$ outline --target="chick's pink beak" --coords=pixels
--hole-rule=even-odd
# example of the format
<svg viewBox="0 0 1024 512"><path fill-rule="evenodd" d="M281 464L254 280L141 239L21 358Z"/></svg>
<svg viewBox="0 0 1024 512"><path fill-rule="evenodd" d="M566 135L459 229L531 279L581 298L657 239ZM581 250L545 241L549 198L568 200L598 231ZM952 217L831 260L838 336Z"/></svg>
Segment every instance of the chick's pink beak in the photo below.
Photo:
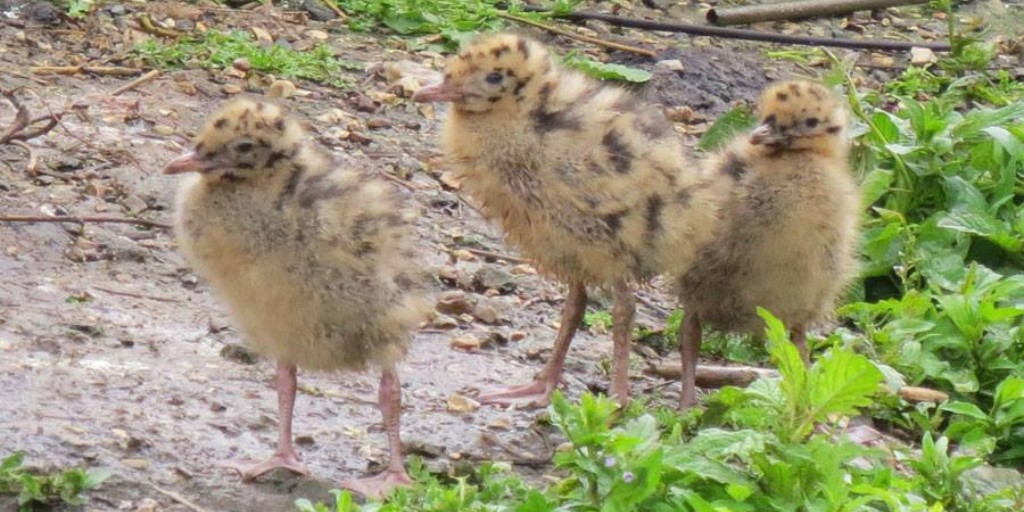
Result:
<svg viewBox="0 0 1024 512"><path fill-rule="evenodd" d="M435 84L422 88L412 95L412 100L418 102L450 102L459 101L463 98L463 94L455 87L445 82Z"/></svg>
<svg viewBox="0 0 1024 512"><path fill-rule="evenodd" d="M200 157L199 153L193 150L183 154L166 164L162 170L162 174L168 175L179 174L190 172L202 172L208 168L208 164Z"/></svg>

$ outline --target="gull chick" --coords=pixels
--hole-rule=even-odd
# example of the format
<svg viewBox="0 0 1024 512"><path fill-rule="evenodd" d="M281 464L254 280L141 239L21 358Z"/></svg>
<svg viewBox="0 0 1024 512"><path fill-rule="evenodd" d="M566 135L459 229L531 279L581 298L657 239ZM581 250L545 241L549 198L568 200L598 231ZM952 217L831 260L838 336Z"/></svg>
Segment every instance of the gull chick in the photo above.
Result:
<svg viewBox="0 0 1024 512"><path fill-rule="evenodd" d="M552 356L532 384L480 397L483 403L545 405L560 380L567 351L585 310L588 285L610 287L613 292L613 371L610 392L620 403L628 400L628 368L634 309L633 286L672 266L686 267L714 223L715 210L709 189L701 187L696 165L690 165L680 139L659 110L640 101L631 93L557 66L545 46L524 36L493 32L470 41L447 63L443 82L417 91L414 101L452 103L442 128L441 146L466 192L480 204L484 215L501 223L507 239L546 272L569 285ZM660 259L666 246L676 251L664 264Z"/></svg>
<svg viewBox="0 0 1024 512"><path fill-rule="evenodd" d="M228 464L249 481L277 467L308 475L292 444L292 414L296 392L297 367L325 371L382 369L378 400L390 449L390 462L384 472L372 478L344 482L343 486L369 496L380 496L393 487L411 483L402 465L399 436L400 390L396 366L428 308L410 243L409 216L387 184L357 171L337 167L312 141L298 120L291 118L282 106L266 101L244 98L227 103L210 117L191 150L165 166L164 174L192 173L179 191L175 215L175 231L181 252L230 310L238 326L256 351L277 361L277 388L280 417L277 451L265 462Z"/></svg>
<svg viewBox="0 0 1024 512"><path fill-rule="evenodd" d="M848 164L847 113L835 94L820 83L798 80L770 84L759 99L759 127L741 136L707 160L707 180L720 182L715 189L728 191L721 204L721 221L710 242L702 249L695 263L685 272L674 277L686 313L679 337L683 369L681 407L686 408L696 404L695 375L702 325L739 333L757 333L764 325L755 308L767 308L791 329L791 338L807 363L806 329L830 315L835 301L857 270L855 252L858 235L859 194Z"/></svg>

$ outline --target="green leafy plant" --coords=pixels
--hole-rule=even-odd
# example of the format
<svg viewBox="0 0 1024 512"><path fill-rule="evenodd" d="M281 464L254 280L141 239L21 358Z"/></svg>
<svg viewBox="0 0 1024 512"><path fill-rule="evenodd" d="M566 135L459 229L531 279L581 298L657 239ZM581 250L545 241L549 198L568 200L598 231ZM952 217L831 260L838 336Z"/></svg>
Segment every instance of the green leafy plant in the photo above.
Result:
<svg viewBox="0 0 1024 512"><path fill-rule="evenodd" d="M29 512L39 507L65 503L71 505L79 505L85 502L82 493L97 487L111 474L106 470L96 470L70 469L61 472L47 475L34 473L23 468L24 454L19 452L8 456L0 463L0 496L5 495L16 496L19 512Z"/></svg>
<svg viewBox="0 0 1024 512"><path fill-rule="evenodd" d="M151 38L139 44L134 50L148 65L161 68L182 68L192 64L208 68L221 69L231 66L236 59L243 58L247 59L251 68L257 71L274 74L282 77L304 79L340 87L347 86L341 71L362 69L362 65L338 59L328 46L321 44L303 53L276 44L265 46L258 44L249 33L240 31L222 32L211 30L195 37L182 38L168 45Z"/></svg>
<svg viewBox="0 0 1024 512"><path fill-rule="evenodd" d="M456 47L466 38L479 32L497 29L504 26L504 21L498 17L497 0L472 0L468 1L454 0L338 0L338 4L349 16L349 28L358 31L367 31L376 27L386 27L396 34L406 36L439 34L447 44L448 49Z"/></svg>
<svg viewBox="0 0 1024 512"><path fill-rule="evenodd" d="M619 64L599 62L583 55L576 51L570 51L561 58L562 64L568 68L578 70L589 76L603 80L613 80L637 83L643 83L651 80L652 74L645 70L634 68Z"/></svg>

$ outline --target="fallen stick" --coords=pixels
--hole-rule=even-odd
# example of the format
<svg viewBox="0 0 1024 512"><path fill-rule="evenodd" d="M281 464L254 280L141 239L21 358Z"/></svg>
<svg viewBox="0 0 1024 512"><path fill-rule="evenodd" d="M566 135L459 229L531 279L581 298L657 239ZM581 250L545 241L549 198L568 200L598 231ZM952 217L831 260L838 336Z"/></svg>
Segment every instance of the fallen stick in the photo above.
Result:
<svg viewBox="0 0 1024 512"><path fill-rule="evenodd" d="M80 65L78 66L37 66L31 68L32 72L38 75L50 75L54 74L61 75L70 76L82 73L93 74L105 76L134 76L139 74L141 70L135 68L131 68L115 66L94 66Z"/></svg>
<svg viewBox="0 0 1024 512"><path fill-rule="evenodd" d="M163 489L154 485L150 485L154 490L168 497L174 501L196 512L208 512L204 508L194 503L175 492Z"/></svg>
<svg viewBox="0 0 1024 512"><path fill-rule="evenodd" d="M166 229L171 229L171 226L165 223L143 219L120 217L92 216L79 217L71 216L34 216L12 215L0 215L0 222L44 223L76 223L80 224L91 223L114 223L129 224Z"/></svg>
<svg viewBox="0 0 1024 512"><path fill-rule="evenodd" d="M26 174L33 175L37 174L37 157L30 145L23 141L19 140L12 140L10 143L18 146L25 150L28 154L28 161L26 165Z"/></svg>
<svg viewBox="0 0 1024 512"><path fill-rule="evenodd" d="M905 386L899 389L898 394L906 401L915 403L922 402L943 402L949 399L949 395L943 392L921 387L909 386Z"/></svg>
<svg viewBox="0 0 1024 512"><path fill-rule="evenodd" d="M146 299L160 302L175 303L182 303L183 301L177 299L155 296L123 291L114 290L98 286L93 286L92 288L99 291L114 295L129 297L133 298Z"/></svg>
<svg viewBox="0 0 1024 512"><path fill-rule="evenodd" d="M824 37L789 35L724 27L716 27L679 23L659 22L592 12L581 11L565 13L551 13L552 18L574 21L597 20L616 26L646 30L682 33L697 36L705 36L779 43L784 44L834 47L858 49L908 51L914 48L926 48L939 52L950 51L950 45L943 43L914 42L883 40L871 40L837 39ZM524 5L523 10L529 12L550 12L548 9Z"/></svg>
<svg viewBox="0 0 1024 512"><path fill-rule="evenodd" d="M110 93L111 96L116 96L128 91L135 89L141 85L153 80L161 74L161 71L154 69L132 81L119 87Z"/></svg>
<svg viewBox="0 0 1024 512"><path fill-rule="evenodd" d="M138 19L141 29L145 32L164 37L175 38L180 37L186 33L177 30L161 27L156 25L148 13L143 13Z"/></svg>
<svg viewBox="0 0 1024 512"><path fill-rule="evenodd" d="M761 377L775 377L779 375L776 370L745 366L739 366L731 367L698 365L696 375L696 385L703 388L720 388L726 386L735 386L746 387ZM681 379L682 371L681 364L677 362L659 362L650 364L647 372L660 377L672 379Z"/></svg>
<svg viewBox="0 0 1024 512"><path fill-rule="evenodd" d="M0 90L0 94L10 102L15 109L16 113L11 125L0 133L0 144L8 143L16 137L29 123L30 116L28 110L20 102L16 96L17 89L13 90Z"/></svg>
<svg viewBox="0 0 1024 512"><path fill-rule="evenodd" d="M721 9L711 8L706 14L707 22L720 26L755 23L769 21L791 20L823 16L827 16L850 13L855 11L883 9L896 6L926 3L930 0L802 0L777 3L751 5Z"/></svg>
<svg viewBox="0 0 1024 512"><path fill-rule="evenodd" d="M31 119L28 110L17 98L16 93L18 89L13 90L0 90L0 94L10 102L16 111L15 119L10 127L0 132L0 144L5 144L17 141L26 141L49 132L57 125L64 114L64 112L41 116L37 118ZM33 129L27 128L44 120L48 121L46 125ZM29 148L30 158L33 152Z"/></svg>
<svg viewBox="0 0 1024 512"><path fill-rule="evenodd" d="M525 18L505 13L498 13L499 17L545 30L552 33L581 41L595 45L620 51L627 52L651 58L655 58L658 54L651 50L604 40L580 34Z"/></svg>
<svg viewBox="0 0 1024 512"><path fill-rule="evenodd" d="M746 387L759 378L766 377L778 377L780 373L776 370L745 366L727 367L698 365L696 375L696 386L704 388L720 388L726 386ZM922 387L912 386L904 386L895 392L903 399L910 403L929 402L942 402L949 399L949 395L940 391ZM650 363L646 373L669 379L680 379L682 375L681 364L677 361L672 362L656 362Z"/></svg>
<svg viewBox="0 0 1024 512"><path fill-rule="evenodd" d="M340 20L344 21L348 19L347 14L336 4L336 0L324 0L323 3L327 5L329 9L335 12L338 16Z"/></svg>
<svg viewBox="0 0 1024 512"><path fill-rule="evenodd" d="M529 260L496 252L466 247L460 247L459 249L465 250L475 255L487 258L503 260L510 262L516 263L531 264Z"/></svg>

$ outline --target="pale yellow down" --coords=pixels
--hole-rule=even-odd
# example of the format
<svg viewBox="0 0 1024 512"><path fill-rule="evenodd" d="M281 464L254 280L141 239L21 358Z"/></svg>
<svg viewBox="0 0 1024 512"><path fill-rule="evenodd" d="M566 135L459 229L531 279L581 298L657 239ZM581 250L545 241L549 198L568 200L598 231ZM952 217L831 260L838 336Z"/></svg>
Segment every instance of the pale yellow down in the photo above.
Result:
<svg viewBox="0 0 1024 512"><path fill-rule="evenodd" d="M443 126L441 144L455 171L460 175L463 189L479 203L485 216L500 221L510 241L548 273L563 279L603 285L618 279L644 280L667 268L685 268L709 232L716 214L707 186L702 186L697 166L690 161L679 137L658 109L642 103L629 92L556 66L544 46L523 36L503 33L482 36L470 42L447 64L445 82L467 92L463 100L455 103ZM500 84L489 83L486 78L495 72L505 76Z"/></svg>
<svg viewBox="0 0 1024 512"><path fill-rule="evenodd" d="M225 302L254 349L264 355L288 363L316 370L361 369L370 364L387 366L402 356L414 329L424 317L428 305L422 291L418 261L410 245L409 213L389 185L360 171L339 168L313 144L305 130L279 106L268 102L243 99L231 102L214 113L197 139L197 151L226 162L243 162L253 168L226 167L212 173L191 175L182 186L178 197L175 224L179 246L193 267ZM239 141L250 142L255 148L244 154L237 150Z"/></svg>
<svg viewBox="0 0 1024 512"><path fill-rule="evenodd" d="M835 94L821 84L805 81L788 81L772 85L761 95L759 120L773 125L768 140L754 144L750 135L743 135L706 162L710 179L730 184L731 189L723 204L723 222L692 268L677 280L685 310L697 313L701 322L721 329L756 333L763 332L764 324L756 314L757 305L769 310L789 326L807 328L829 316L839 295L856 272L855 250L858 237L859 195L848 164L847 114Z"/></svg>

